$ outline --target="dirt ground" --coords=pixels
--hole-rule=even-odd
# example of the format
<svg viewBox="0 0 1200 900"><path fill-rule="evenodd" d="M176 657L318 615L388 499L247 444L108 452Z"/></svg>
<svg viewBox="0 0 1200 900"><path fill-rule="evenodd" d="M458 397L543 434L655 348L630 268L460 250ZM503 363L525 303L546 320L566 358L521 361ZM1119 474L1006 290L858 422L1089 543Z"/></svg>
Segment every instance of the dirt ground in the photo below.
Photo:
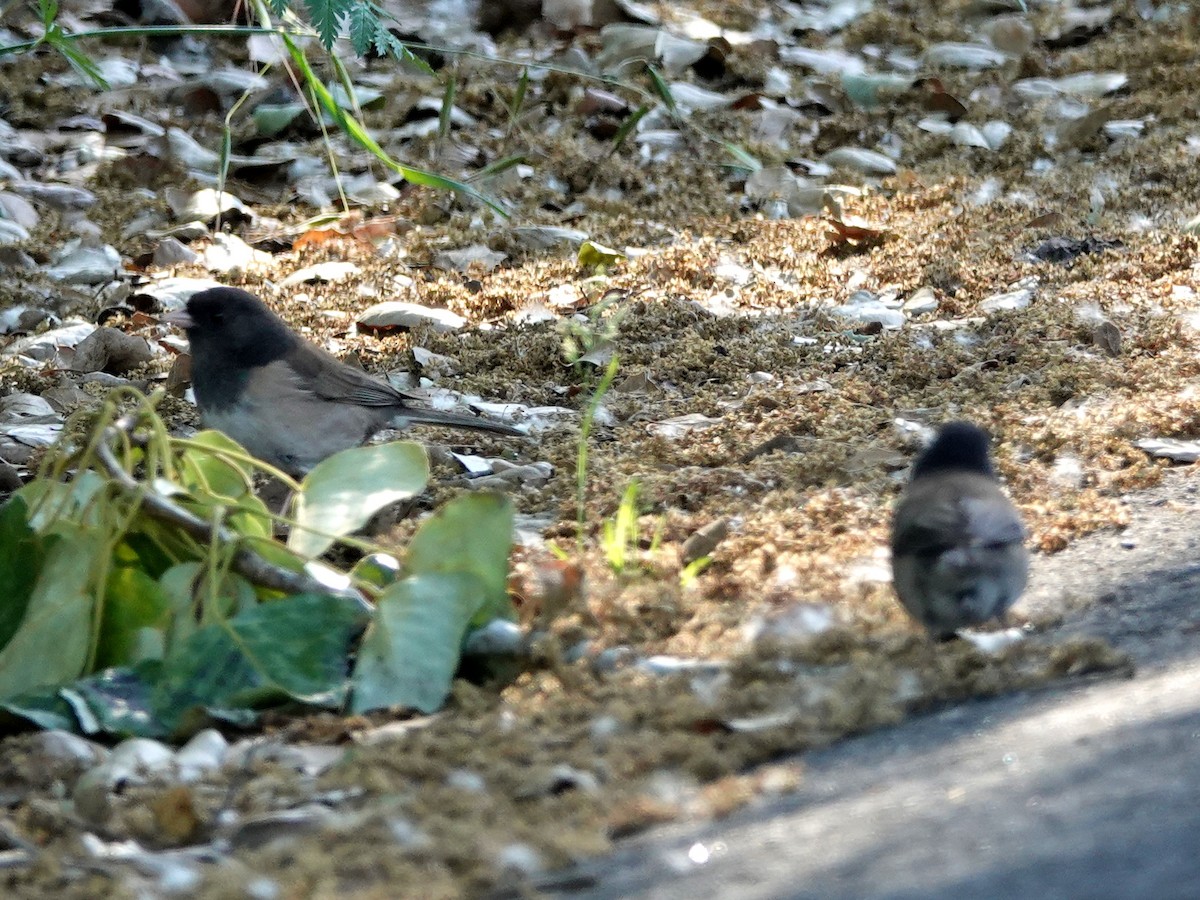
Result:
<svg viewBox="0 0 1200 900"><path fill-rule="evenodd" d="M1117 2L1103 29L1035 48L1001 70L937 73L977 123L1003 116L1015 129L999 151L961 146L917 127L926 103L917 89L878 109L814 113L809 134L790 154L761 140L748 108L696 114L704 130L776 164L817 156L844 143L872 147L890 135L904 145L901 170L882 179L838 173L864 190L843 209L870 224L864 240L844 241L823 216L774 219L748 201L720 142L691 136L686 153L649 165L630 147L610 156L573 109L570 78L551 76L537 110L511 138L502 97L509 73L481 59L461 63L459 103L481 122L463 138L494 156L517 140L537 175L502 182L522 224L569 224L609 247L638 249L597 281L569 251L529 251L496 223L454 212L452 200L421 189L407 191L391 212L410 221L399 259L344 240L274 253L271 270L224 279L255 291L316 340L334 339L373 372L412 371L414 347L453 358L435 384L499 402L584 410L602 372L564 359L565 338L610 339L620 368L590 438L583 513L576 504L578 417L528 443L421 431L434 450L434 484L414 515L468 488L440 447L554 467L548 483L514 490L514 502L567 557L583 581L510 685L458 683L448 709L428 719L274 715L254 737L267 750L188 786L155 780L123 790L99 825L67 803L83 765L48 766L35 736L7 737L0 763L5 828L37 848L31 863L0 868L0 886L8 896L129 897L169 893L161 870L92 853L82 836L180 854L199 866L189 897L451 897L530 888L550 871L609 853L620 839L666 821L704 821L797 789L807 777L795 754L972 698L1132 673L1129 656L1088 632L1066 627L1095 597L1022 609L1027 639L994 655L964 643L932 646L904 616L887 583L886 524L917 442L912 426L968 417L993 432L998 466L1040 553L1051 557L1091 532L1119 530L1129 521L1125 496L1160 485L1167 462L1150 458L1134 440L1197 435L1198 239L1183 227L1200 209L1195 13L1182 13L1171 27L1144 19L1136 2ZM1047 118L998 89L1017 77L1123 71L1129 85L1106 100L1111 121L1144 120L1141 132L1046 149ZM974 35L970 3L888 2L849 25L843 46L883 45L918 54L932 43ZM413 280L413 299L467 316L468 330L377 336L347 333L346 319L388 291L398 276ZM103 234L131 257L152 248L149 238L121 237L132 184L158 189L178 172L141 173L114 163L88 185L101 196ZM925 288L937 304L889 330L834 314L857 290L909 299ZM29 129L50 123L74 102L40 86L30 58L29 82L7 86L8 120ZM641 511L634 562L618 575L606 561L600 535L636 479ZM438 251L482 242L511 255L497 270L459 274L430 266ZM729 526L704 572L683 585L683 543L719 519ZM762 86L763 60L732 50L713 89L743 95ZM351 283L278 287L289 271L332 259L360 265ZM1038 287L1025 308L987 312L980 303L1032 277ZM709 4L699 11L721 26L744 27L756 4ZM523 549L524 587L556 565L548 548ZM1062 237L1087 251L1065 262L1035 261L1029 254ZM235 185L287 224L312 212L268 203L267 187ZM334 764L314 767L279 748L330 749ZM705 416L701 427L666 436L657 424L681 415ZM216 141L217 114L189 124L196 138ZM167 407L176 427L195 423L194 411L181 401ZM539 38L507 35L500 41L510 57ZM802 625L808 612L835 624L813 638ZM587 202L564 219L564 188ZM154 97L127 94L133 111L153 109ZM400 547L412 520L382 537ZM554 305L564 290L579 300L570 311ZM39 386L27 372L6 385ZM621 662L665 656L657 667Z"/></svg>
<svg viewBox="0 0 1200 900"><path fill-rule="evenodd" d="M551 894L590 900L633 897L658 900L693 897L889 898L1128 897L1187 897L1196 893L1200 874L1194 851L1200 812L1195 745L1200 729L1200 668L1196 653L1200 497L1186 470L1169 473L1160 486L1129 496L1130 527L1088 535L1062 553L1038 557L1028 606L1064 615L1061 633L1103 636L1135 659L1136 678L1096 678L954 706L805 755L806 778L794 793L749 805L720 820L670 823L622 844L615 855L579 866L545 885Z"/></svg>

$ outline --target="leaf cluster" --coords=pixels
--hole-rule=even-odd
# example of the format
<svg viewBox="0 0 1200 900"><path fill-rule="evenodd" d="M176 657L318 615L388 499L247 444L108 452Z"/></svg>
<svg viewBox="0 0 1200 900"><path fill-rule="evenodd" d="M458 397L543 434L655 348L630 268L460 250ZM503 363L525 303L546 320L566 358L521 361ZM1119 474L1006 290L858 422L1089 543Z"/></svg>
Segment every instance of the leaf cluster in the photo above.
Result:
<svg viewBox="0 0 1200 900"><path fill-rule="evenodd" d="M65 439L49 453L38 476L0 507L0 708L20 722L92 733L179 738L215 720L249 725L261 709L285 704L360 712L396 705L432 713L445 702L468 630L514 614L506 589L513 513L506 497L481 493L458 498L424 521L399 561L352 534L385 505L419 494L428 480L428 463L421 446L403 442L353 449L326 460L294 487L293 515L274 514L254 491L255 476L268 469L223 434L207 431L187 439L169 437L150 400L132 390L114 391L82 439ZM367 552L349 571L334 570L316 559L335 543L348 543Z"/></svg>

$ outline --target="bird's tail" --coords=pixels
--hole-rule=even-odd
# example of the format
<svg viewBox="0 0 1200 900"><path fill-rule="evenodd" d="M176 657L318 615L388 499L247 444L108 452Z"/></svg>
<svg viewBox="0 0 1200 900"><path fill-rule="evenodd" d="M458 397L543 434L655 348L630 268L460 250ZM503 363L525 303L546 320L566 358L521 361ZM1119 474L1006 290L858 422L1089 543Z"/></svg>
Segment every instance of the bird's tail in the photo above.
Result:
<svg viewBox="0 0 1200 900"><path fill-rule="evenodd" d="M412 407L406 407L403 412L395 416L392 421L393 427L405 427L410 424L429 424L483 431L517 437L528 437L526 433L512 426L477 416L466 414Z"/></svg>

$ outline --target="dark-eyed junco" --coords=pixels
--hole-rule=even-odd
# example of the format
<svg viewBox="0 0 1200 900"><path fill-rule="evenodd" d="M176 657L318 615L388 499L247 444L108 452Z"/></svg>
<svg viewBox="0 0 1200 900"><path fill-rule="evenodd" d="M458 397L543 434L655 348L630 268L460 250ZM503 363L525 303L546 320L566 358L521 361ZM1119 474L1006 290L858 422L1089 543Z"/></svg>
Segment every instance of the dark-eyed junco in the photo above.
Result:
<svg viewBox="0 0 1200 900"><path fill-rule="evenodd" d="M1024 544L1025 532L1018 512L1001 489L990 460L987 434L975 425L960 421L947 423L913 464L910 484L906 488L893 518L891 542L894 587L903 606L936 638L949 639L959 628L979 624L1004 615L1026 586L1029 558Z"/></svg>
<svg viewBox="0 0 1200 900"><path fill-rule="evenodd" d="M186 330L191 348L193 387L204 424L227 434L254 455L294 475L302 475L331 454L362 444L382 428L425 423L473 429L524 437L516 428L470 415L425 409L411 405L413 398L303 340L254 295L240 289L221 287L204 290L190 297L185 310L163 316L163 320Z"/></svg>

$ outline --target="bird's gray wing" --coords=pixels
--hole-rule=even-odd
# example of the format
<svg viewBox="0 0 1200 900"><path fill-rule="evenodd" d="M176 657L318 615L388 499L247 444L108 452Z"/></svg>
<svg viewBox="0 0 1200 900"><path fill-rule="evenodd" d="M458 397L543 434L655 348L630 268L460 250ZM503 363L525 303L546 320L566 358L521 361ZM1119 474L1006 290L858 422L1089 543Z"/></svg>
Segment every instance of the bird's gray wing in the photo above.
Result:
<svg viewBox="0 0 1200 900"><path fill-rule="evenodd" d="M287 362L297 373L302 383L317 396L326 400L375 407L406 406L413 398L361 370L343 363L331 355L308 344L304 344L292 351L287 358Z"/></svg>
<svg viewBox="0 0 1200 900"><path fill-rule="evenodd" d="M963 512L953 497L927 497L911 496L902 503L895 518L891 540L893 553L899 555L928 555L940 553L957 545L964 540L963 528L964 520Z"/></svg>
<svg viewBox="0 0 1200 900"><path fill-rule="evenodd" d="M1020 543L1024 541L1026 533L1018 513L1009 501L998 490L994 496L965 497L960 504L965 516L965 537L975 546L995 546Z"/></svg>
<svg viewBox="0 0 1200 900"><path fill-rule="evenodd" d="M295 374L297 385L320 400L360 408L370 412L370 431L378 430L388 424L398 428L413 423L446 425L522 437L527 436L518 429L480 417L445 411L426 409L412 404L417 398L400 391L366 373L342 363L320 349L304 344L289 354L285 361Z"/></svg>
<svg viewBox="0 0 1200 900"><path fill-rule="evenodd" d="M996 484L984 479L964 479L936 480L910 493L901 504L894 521L892 540L893 553L931 555L959 546L997 546L1021 543L1025 537L1025 531L1018 513Z"/></svg>

